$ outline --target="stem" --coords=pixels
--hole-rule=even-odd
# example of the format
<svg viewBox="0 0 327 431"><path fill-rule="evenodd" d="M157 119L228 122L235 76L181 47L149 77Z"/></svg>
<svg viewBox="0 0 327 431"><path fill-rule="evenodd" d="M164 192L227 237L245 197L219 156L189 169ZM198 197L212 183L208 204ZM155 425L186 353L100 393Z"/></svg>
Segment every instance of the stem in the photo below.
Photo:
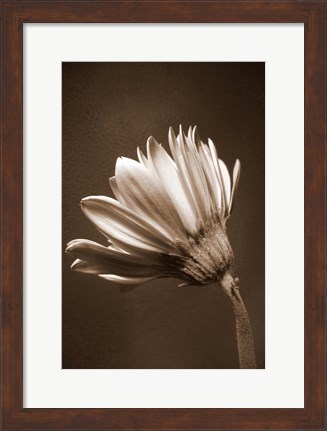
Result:
<svg viewBox="0 0 327 431"><path fill-rule="evenodd" d="M236 285L235 281L230 274L226 274L221 283L224 291L232 302L233 309L236 320L236 332L240 366L241 369L252 369L257 368L254 348L253 337L249 317L244 303L241 297L238 286Z"/></svg>

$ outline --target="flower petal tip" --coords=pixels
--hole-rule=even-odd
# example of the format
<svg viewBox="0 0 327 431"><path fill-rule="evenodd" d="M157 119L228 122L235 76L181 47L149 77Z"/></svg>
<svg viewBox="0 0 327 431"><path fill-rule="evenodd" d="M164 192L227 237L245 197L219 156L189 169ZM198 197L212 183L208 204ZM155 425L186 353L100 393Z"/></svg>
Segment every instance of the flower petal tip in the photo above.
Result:
<svg viewBox="0 0 327 431"><path fill-rule="evenodd" d="M84 197L86 198L81 199L80 204L80 206L84 206L89 200L89 197Z"/></svg>
<svg viewBox="0 0 327 431"><path fill-rule="evenodd" d="M81 262L79 259L76 259L72 264L70 267L71 270L74 271L76 270L76 266Z"/></svg>

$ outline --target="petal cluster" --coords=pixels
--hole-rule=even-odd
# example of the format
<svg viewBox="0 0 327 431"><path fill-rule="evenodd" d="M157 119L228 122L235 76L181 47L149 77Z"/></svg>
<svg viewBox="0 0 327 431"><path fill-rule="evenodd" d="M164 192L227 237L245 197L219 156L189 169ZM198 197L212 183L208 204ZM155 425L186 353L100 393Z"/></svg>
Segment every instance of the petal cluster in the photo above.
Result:
<svg viewBox="0 0 327 431"><path fill-rule="evenodd" d="M223 275L232 263L233 255L226 233L226 221L231 212L240 173L240 161L236 160L231 178L224 162L218 158L216 147L210 139L205 143L201 141L196 127L190 127L186 135L180 127L177 138L172 128L169 129L168 139L171 155L152 137L148 138L145 155L138 147L137 152L138 161L122 157L117 159L114 177L109 180L115 198L103 196L92 196L82 199L81 207L85 215L108 240L107 246L81 239L71 241L65 250L77 259L72 266L74 270L98 275L108 280L121 284L140 284L161 277L176 277L182 279L187 284L205 284Z"/></svg>

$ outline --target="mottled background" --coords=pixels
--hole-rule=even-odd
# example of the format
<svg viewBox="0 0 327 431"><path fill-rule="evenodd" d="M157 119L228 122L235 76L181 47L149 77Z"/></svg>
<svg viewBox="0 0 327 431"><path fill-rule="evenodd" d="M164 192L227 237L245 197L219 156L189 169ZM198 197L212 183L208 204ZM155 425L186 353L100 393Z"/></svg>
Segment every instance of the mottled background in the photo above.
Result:
<svg viewBox="0 0 327 431"><path fill-rule="evenodd" d="M137 145L144 149L148 136L152 135L166 146L168 127L173 126L177 132L179 123L186 127L197 124L203 139L210 137L215 142L220 156L231 170L236 157L241 160L242 172L234 210L228 226L228 232L235 256L235 273L240 279L240 288L252 322L257 359L260 369L265 367L265 312L265 265L264 220L265 196L264 63L62 63L63 124L62 137L62 246L64 251L67 242L76 238L86 238L105 243L104 239L82 214L79 205L81 198L90 195L111 195L107 179L113 175L116 158L123 155L135 159ZM72 272L69 267L73 259L63 253L62 272L62 368L238 368L238 360L233 312L229 300L218 286L177 288L177 279L163 279L148 283L125 294L121 293L118 287L96 277Z"/></svg>

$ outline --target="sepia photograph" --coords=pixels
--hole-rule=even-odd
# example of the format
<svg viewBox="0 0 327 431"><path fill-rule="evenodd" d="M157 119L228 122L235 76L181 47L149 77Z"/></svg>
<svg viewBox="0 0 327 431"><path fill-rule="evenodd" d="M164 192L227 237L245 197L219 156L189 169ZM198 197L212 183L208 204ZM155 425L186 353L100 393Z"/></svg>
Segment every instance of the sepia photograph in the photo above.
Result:
<svg viewBox="0 0 327 431"><path fill-rule="evenodd" d="M265 63L261 62L146 62L63 62L62 70L62 369L265 369Z"/></svg>

